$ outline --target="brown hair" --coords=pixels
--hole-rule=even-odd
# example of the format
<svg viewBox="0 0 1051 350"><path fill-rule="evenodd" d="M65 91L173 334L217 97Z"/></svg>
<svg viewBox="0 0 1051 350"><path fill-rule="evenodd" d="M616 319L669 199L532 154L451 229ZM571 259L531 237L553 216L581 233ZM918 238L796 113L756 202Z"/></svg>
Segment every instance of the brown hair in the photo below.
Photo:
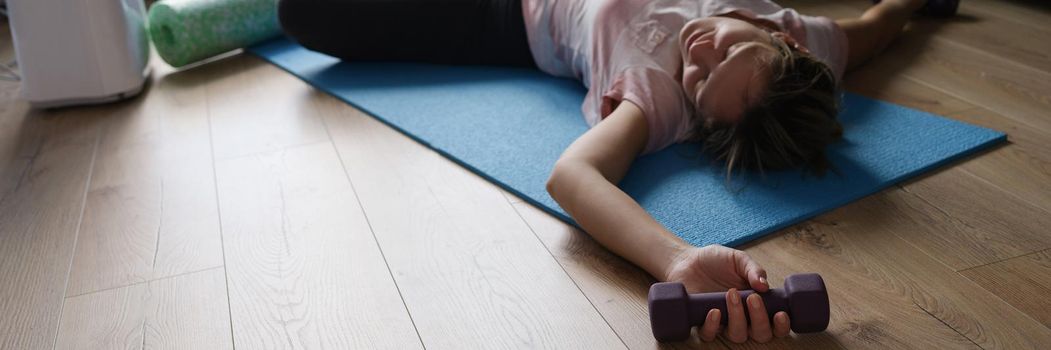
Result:
<svg viewBox="0 0 1051 350"><path fill-rule="evenodd" d="M696 140L701 142L703 150L717 161L725 162L728 180L736 169L755 170L761 171L801 167L806 171L821 176L831 167L825 152L827 147L842 136L842 127L836 119L838 108L835 77L829 67L811 55L793 48L781 40L774 40L774 46L779 53L770 65L771 75L769 86L759 103L748 108L737 124L697 123L694 133Z"/></svg>

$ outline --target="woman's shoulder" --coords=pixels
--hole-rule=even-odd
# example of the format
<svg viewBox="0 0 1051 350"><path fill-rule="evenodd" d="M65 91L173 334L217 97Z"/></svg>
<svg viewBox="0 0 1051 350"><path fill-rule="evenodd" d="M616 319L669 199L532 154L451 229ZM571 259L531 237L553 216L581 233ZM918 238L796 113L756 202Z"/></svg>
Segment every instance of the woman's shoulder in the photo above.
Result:
<svg viewBox="0 0 1051 350"><path fill-rule="evenodd" d="M625 67L607 92L602 95L602 112L612 112L612 107L621 101L630 101L642 111L649 124L649 141L646 148L647 153L658 150L685 139L692 129L693 106L687 101L680 83L673 73L658 67L642 65Z"/></svg>

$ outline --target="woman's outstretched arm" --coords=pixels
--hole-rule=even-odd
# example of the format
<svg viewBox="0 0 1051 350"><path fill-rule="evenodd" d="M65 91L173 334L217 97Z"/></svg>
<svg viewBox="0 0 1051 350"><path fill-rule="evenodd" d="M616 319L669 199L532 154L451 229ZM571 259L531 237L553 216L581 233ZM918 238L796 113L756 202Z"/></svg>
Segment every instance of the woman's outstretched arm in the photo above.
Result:
<svg viewBox="0 0 1051 350"><path fill-rule="evenodd" d="M787 313L779 312L770 320L757 293L742 301L735 288L751 288L761 292L768 290L765 270L744 252L716 245L695 247L685 242L657 222L631 198L616 186L637 156L643 151L648 139L648 125L642 111L634 104L624 101L610 115L579 138L566 150L556 164L547 185L549 193L577 222L588 233L603 246L647 271L658 280L683 282L689 292L701 292L729 290L726 295L727 315L722 315L717 309L710 310L699 334L703 341L712 341L720 331L720 320L727 316L728 324L724 330L728 340L739 343L752 339L760 343L789 334L790 322ZM745 318L745 308L752 317Z"/></svg>
<svg viewBox="0 0 1051 350"><path fill-rule="evenodd" d="M667 268L673 259L689 245L658 223L631 198L616 186L637 156L642 153L648 138L648 125L642 111L630 102L623 102L610 115L579 138L566 150L556 164L547 185L548 192L577 222L591 236L608 249L641 267L658 279L667 280Z"/></svg>
<svg viewBox="0 0 1051 350"><path fill-rule="evenodd" d="M848 39L848 70L856 68L863 64L881 52L901 33L903 28L916 11L925 5L925 0L884 0L868 9L858 18L839 19L835 22L844 30Z"/></svg>

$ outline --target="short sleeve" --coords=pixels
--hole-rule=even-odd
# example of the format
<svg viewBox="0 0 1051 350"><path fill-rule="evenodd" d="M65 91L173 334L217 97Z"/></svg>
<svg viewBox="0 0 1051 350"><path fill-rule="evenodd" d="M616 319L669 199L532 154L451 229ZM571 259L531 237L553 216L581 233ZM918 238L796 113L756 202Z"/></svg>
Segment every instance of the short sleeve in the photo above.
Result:
<svg viewBox="0 0 1051 350"><path fill-rule="evenodd" d="M770 14L757 16L746 10L737 11L740 13L773 21L780 26L797 41L804 46L819 60L828 65L833 72L837 81L841 81L846 69L848 53L848 42L845 32L832 20L826 17L802 15L792 9L786 8Z"/></svg>
<svg viewBox="0 0 1051 350"><path fill-rule="evenodd" d="M600 109L602 119L608 116L619 102L626 100L638 106L643 112L648 124L648 139L644 154L656 152L677 142L685 141L691 133L691 119L692 109L687 103L681 88L675 79L662 70L642 67L628 67L615 76L611 85L602 95Z"/></svg>
<svg viewBox="0 0 1051 350"><path fill-rule="evenodd" d="M831 19L824 17L820 17L801 15L800 19L806 28L806 38L804 44L813 55L823 62L829 65L838 81L841 81L846 69L848 57L848 41L845 32Z"/></svg>

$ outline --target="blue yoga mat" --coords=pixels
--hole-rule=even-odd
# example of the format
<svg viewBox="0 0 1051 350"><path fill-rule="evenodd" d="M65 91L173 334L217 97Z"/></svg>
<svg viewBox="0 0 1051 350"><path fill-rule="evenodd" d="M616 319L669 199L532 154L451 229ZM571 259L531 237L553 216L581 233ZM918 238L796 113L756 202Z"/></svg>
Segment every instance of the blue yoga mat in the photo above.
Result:
<svg viewBox="0 0 1051 350"><path fill-rule="evenodd" d="M551 168L563 150L588 128L579 109L586 92L578 82L544 75L541 71L528 69L391 63L342 63L337 59L305 49L286 39L276 39L248 50L319 88L368 113L414 139L569 223L574 222L545 191L545 183ZM638 159L619 186L660 222L692 244L738 245L876 192L908 178L1006 140L1003 133L848 93L840 117L845 129L844 139L831 148L830 157L838 173L819 178L801 176L799 170L747 175L728 185L722 167L700 157L697 145L681 144Z"/></svg>

